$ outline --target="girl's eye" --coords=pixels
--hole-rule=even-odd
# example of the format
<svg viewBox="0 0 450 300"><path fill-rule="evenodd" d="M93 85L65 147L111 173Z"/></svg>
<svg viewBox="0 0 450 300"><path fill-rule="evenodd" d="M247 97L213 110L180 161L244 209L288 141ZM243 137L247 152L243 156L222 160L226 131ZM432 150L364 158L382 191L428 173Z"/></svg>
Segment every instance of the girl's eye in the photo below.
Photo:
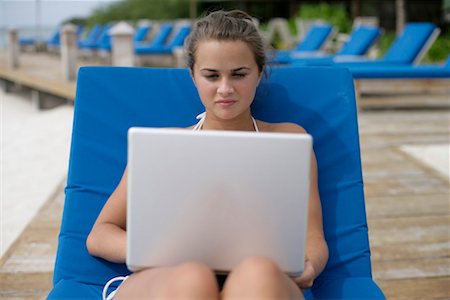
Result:
<svg viewBox="0 0 450 300"><path fill-rule="evenodd" d="M239 78L243 78L247 75L245 74L240 73L237 73L233 74L233 77Z"/></svg>
<svg viewBox="0 0 450 300"><path fill-rule="evenodd" d="M216 74L211 74L209 75L205 75L205 78L212 80L213 79L217 79L218 77L218 75Z"/></svg>

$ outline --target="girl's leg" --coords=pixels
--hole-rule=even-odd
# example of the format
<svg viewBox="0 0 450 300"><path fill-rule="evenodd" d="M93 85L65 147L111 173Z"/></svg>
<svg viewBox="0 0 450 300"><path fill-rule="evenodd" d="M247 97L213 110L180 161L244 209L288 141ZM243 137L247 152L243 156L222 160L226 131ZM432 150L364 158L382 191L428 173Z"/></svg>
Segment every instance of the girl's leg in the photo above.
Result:
<svg viewBox="0 0 450 300"><path fill-rule="evenodd" d="M214 273L207 267L198 263L190 262L173 267L148 269L132 274L119 288L114 298L119 300L124 299L178 299L219 299L219 293L217 284Z"/></svg>
<svg viewBox="0 0 450 300"><path fill-rule="evenodd" d="M250 257L244 261L229 274L222 293L222 299L234 299L238 298L253 299L304 299L301 291L289 276L282 272L274 262L266 258L260 257Z"/></svg>

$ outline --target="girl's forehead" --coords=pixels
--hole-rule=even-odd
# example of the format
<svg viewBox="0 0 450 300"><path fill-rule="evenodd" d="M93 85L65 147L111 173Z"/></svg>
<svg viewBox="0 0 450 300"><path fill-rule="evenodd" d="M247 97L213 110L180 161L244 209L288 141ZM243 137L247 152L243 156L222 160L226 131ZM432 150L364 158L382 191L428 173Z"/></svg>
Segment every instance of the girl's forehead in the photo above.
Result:
<svg viewBox="0 0 450 300"><path fill-rule="evenodd" d="M208 67L209 68L219 67L227 69L234 69L242 67L252 67L256 66L255 56L249 46L244 42L239 40L235 41L206 40L199 42L195 56L195 65L200 68Z"/></svg>
<svg viewBox="0 0 450 300"><path fill-rule="evenodd" d="M205 39L207 40L202 40L198 42L197 51L198 51L202 49L214 49L219 50L223 49L226 50L243 51L247 51L251 52L251 50L247 43L241 40L223 40L209 39Z"/></svg>

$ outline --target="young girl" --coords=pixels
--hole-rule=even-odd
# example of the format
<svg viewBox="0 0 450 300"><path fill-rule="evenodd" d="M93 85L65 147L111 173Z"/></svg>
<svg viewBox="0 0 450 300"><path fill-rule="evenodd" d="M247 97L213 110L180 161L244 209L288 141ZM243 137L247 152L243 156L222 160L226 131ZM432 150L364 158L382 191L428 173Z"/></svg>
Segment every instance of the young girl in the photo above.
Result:
<svg viewBox="0 0 450 300"><path fill-rule="evenodd" d="M254 98L257 87L264 73L265 61L265 54L263 42L250 16L240 11L215 11L197 22L185 43L188 65L194 82L206 111L198 123L187 129L194 130L233 130L271 132L305 133L304 128L292 123L269 123L254 119L251 114L250 106ZM126 277L115 293L114 299L156 298L161 299L228 299L242 297L260 299L303 299L302 290L311 287L314 280L324 268L328 258L328 249L323 235L322 214L317 183L317 170L315 156L312 160L305 270L299 278L290 278L272 261L263 257L249 257L244 260L226 276L216 276L212 270L199 262L189 261L176 266L146 269ZM124 263L126 258L126 208L127 170L125 169L122 179L102 210L87 240L87 247L90 254L113 262Z"/></svg>

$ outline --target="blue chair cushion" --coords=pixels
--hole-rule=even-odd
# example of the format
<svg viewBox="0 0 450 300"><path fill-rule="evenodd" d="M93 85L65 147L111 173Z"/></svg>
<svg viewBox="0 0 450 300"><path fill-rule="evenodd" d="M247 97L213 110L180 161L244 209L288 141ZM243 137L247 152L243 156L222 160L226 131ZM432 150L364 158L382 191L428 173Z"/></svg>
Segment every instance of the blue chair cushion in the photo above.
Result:
<svg viewBox="0 0 450 300"><path fill-rule="evenodd" d="M364 55L377 40L380 36L382 32L380 28L371 26L359 26L351 33L350 38L336 54L339 55Z"/></svg>
<svg viewBox="0 0 450 300"><path fill-rule="evenodd" d="M95 44L96 46L101 35L105 28L101 25L97 24L93 26L89 32L87 37L83 39L78 41L78 47L84 49L89 49L95 47Z"/></svg>
<svg viewBox="0 0 450 300"><path fill-rule="evenodd" d="M279 50L275 54L274 63L283 64L308 65L313 65L317 66L322 65L331 65L335 62L341 60L341 58L348 58L350 56L357 57L365 54L376 41L382 33L381 29L377 27L367 26L360 26L351 33L349 41L345 43L341 49L334 55L326 55L316 51Z"/></svg>
<svg viewBox="0 0 450 300"><path fill-rule="evenodd" d="M143 25L138 27L135 34L133 38L133 41L136 43L141 42L145 40L148 34L151 30L151 25Z"/></svg>
<svg viewBox="0 0 450 300"><path fill-rule="evenodd" d="M118 184L126 164L127 130L133 126L164 127L186 127L196 122L195 116L204 110L187 69L128 68L120 67L82 67L78 75L73 131L64 209L54 274L54 289L48 299L57 299L75 297L86 299L98 297L102 287L110 278L129 273L125 265L112 263L89 255L85 246L86 238L106 200ZM272 122L290 121L303 125L314 138L314 148L318 162L319 188L323 208L325 236L330 250L330 258L324 271L317 279L314 286L307 294L310 298L346 299L349 294L366 298L383 299L383 295L371 278L370 253L365 212L355 100L352 76L348 70L337 68L272 68L269 82L261 82L252 109L256 118ZM347 282L355 282L355 286ZM349 289L357 289L358 293Z"/></svg>
<svg viewBox="0 0 450 300"><path fill-rule="evenodd" d="M135 53L138 54L143 54L148 53L154 51L159 51L164 48L164 45L171 32L173 28L173 24L167 23L163 23L165 24L162 24L158 32L154 38L148 43L135 43Z"/></svg>
<svg viewBox="0 0 450 300"><path fill-rule="evenodd" d="M321 49L324 45L333 32L333 27L328 24L314 24L310 29L304 38L297 46L295 50L300 51L317 51Z"/></svg>
<svg viewBox="0 0 450 300"><path fill-rule="evenodd" d="M432 38L434 33L437 28L433 23L408 23L401 34L393 43L386 53L383 59L384 61L397 63L399 62L412 64L421 53L427 45Z"/></svg>
<svg viewBox="0 0 450 300"><path fill-rule="evenodd" d="M448 63L445 65L408 65L382 66L378 65L372 66L354 66L349 68L355 79L413 79L450 78L450 64Z"/></svg>
<svg viewBox="0 0 450 300"><path fill-rule="evenodd" d="M135 54L171 54L176 47L181 47L183 44L185 39L191 31L190 26L183 26L179 28L179 29L173 37L167 44L158 46L152 45L154 46L136 45L135 50Z"/></svg>

